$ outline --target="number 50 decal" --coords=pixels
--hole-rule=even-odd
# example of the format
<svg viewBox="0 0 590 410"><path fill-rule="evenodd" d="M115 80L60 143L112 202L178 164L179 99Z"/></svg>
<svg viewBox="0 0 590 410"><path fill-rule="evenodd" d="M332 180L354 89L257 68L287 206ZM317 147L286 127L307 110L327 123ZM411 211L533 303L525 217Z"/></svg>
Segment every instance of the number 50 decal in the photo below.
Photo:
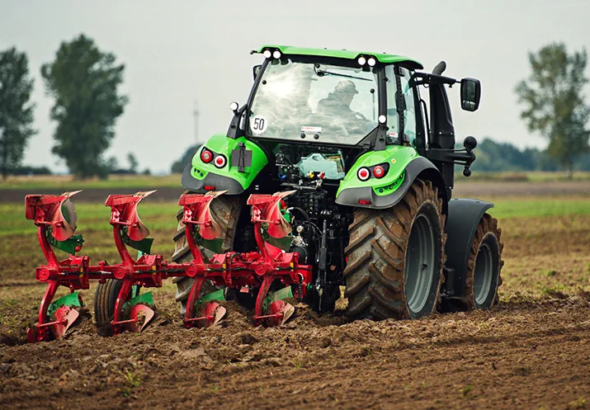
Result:
<svg viewBox="0 0 590 410"><path fill-rule="evenodd" d="M255 135L259 135L263 134L266 130L268 126L268 123L265 117L260 115L257 115L251 119L251 129L253 134Z"/></svg>

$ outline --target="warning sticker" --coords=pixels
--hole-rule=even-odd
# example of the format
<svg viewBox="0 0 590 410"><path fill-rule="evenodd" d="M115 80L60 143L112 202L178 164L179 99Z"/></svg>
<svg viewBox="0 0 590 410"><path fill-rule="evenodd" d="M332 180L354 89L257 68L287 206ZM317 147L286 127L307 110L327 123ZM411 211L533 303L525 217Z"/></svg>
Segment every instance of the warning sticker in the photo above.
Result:
<svg viewBox="0 0 590 410"><path fill-rule="evenodd" d="M301 132L308 133L321 133L322 131L322 127L306 126L302 126L301 128Z"/></svg>
<svg viewBox="0 0 590 410"><path fill-rule="evenodd" d="M266 130L268 126L268 123L265 117L261 115L257 115L252 119L251 124L252 133L255 135L262 135Z"/></svg>

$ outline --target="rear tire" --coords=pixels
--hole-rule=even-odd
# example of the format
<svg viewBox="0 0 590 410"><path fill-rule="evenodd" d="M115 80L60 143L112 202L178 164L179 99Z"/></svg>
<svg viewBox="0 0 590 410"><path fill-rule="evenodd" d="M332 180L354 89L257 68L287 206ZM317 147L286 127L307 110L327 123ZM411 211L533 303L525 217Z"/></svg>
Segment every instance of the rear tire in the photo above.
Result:
<svg viewBox="0 0 590 410"><path fill-rule="evenodd" d="M476 309L487 310L491 309L499 300L498 293L498 289L502 282L501 275L501 269L504 263L501 258L503 247L501 240L501 230L498 226L497 219L493 218L488 214L485 214L479 222L472 244L468 264L468 269L466 278L465 299L459 302L461 310L474 310Z"/></svg>
<svg viewBox="0 0 590 410"><path fill-rule="evenodd" d="M227 252L233 249L234 241L238 219L240 215L243 202L241 196L226 196L222 195L211 202L211 212L213 217L219 224L224 232L222 246L222 252ZM183 212L182 208L177 214L178 227L173 239L175 243L175 251L171 259L173 262L182 263L192 261L192 256L185 237L185 224L182 222ZM180 314L184 316L189 292L194 280L188 277L175 277L172 282L177 284L176 301L180 303ZM203 295L216 289L210 282L205 282L201 291ZM201 250L206 257L210 257L215 253L211 250L206 248L201 248Z"/></svg>
<svg viewBox="0 0 590 410"><path fill-rule="evenodd" d="M348 261L344 272L346 287L345 295L348 299L347 315L353 319L367 318L377 320L389 318L406 319L417 319L435 312L440 301L440 288L444 278L442 271L446 257L444 251L446 236L444 232L445 216L443 212L443 200L439 197L437 188L430 182L416 179L400 203L391 209L383 210L360 209L356 211L354 221L349 227L350 241L345 251Z"/></svg>

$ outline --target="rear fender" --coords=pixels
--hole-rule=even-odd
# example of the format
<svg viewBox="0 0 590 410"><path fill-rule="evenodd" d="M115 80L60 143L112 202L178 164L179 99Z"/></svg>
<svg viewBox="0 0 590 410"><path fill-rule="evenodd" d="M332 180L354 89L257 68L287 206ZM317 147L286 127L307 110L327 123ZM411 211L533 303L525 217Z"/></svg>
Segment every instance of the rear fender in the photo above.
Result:
<svg viewBox="0 0 590 410"><path fill-rule="evenodd" d="M197 151L189 164L185 168L181 180L183 187L194 192L202 192L206 190L217 191L227 191L226 195L237 195L247 190L259 173L268 164L268 159L262 148L253 142L243 137L235 139L227 138L225 134L216 134L211 137L204 146ZM226 157L226 163L224 167L218 168L214 165L215 160L205 164L201 159L201 153L203 149L207 149L214 153L214 158L221 154ZM243 153L242 164L239 159L240 144L243 144Z"/></svg>
<svg viewBox="0 0 590 410"><path fill-rule="evenodd" d="M416 178L432 181L438 189L439 193L444 200L444 210L446 214L446 192L443 179L438 170L429 160L420 156L412 147L390 146L384 151L376 151L368 153L360 157L349 171L341 184L337 194L336 203L340 205L374 209L385 209L393 207L400 202ZM383 163L387 163L389 168L385 177L380 179L372 177L366 181L359 180L357 173L360 167L370 168Z"/></svg>
<svg viewBox="0 0 590 410"><path fill-rule="evenodd" d="M447 237L445 250L447 257L445 268L447 275L445 285L446 292L449 297L464 297L464 293L466 277L468 269L468 261L471 249L471 245L476 232L477 226L487 210L493 208L493 203L472 199L459 198L449 201L448 206L448 215L445 230Z"/></svg>

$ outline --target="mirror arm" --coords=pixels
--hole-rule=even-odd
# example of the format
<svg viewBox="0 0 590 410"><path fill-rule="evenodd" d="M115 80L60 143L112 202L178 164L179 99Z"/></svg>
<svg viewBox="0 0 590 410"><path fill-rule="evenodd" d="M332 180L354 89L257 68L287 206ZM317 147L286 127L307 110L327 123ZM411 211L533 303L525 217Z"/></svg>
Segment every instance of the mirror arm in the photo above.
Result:
<svg viewBox="0 0 590 410"><path fill-rule="evenodd" d="M227 137L233 139L240 138L238 137L244 136L244 130L241 129L239 125L240 125L241 118L243 114L247 108L247 105L244 105L238 109L234 114L227 132Z"/></svg>
<svg viewBox="0 0 590 410"><path fill-rule="evenodd" d="M467 177L471 175L470 165L476 160L476 156L472 149L465 148L462 152L446 149L432 148L427 151L427 158L432 161L437 161L443 163L452 163L456 165L460 165L464 166L463 174Z"/></svg>

